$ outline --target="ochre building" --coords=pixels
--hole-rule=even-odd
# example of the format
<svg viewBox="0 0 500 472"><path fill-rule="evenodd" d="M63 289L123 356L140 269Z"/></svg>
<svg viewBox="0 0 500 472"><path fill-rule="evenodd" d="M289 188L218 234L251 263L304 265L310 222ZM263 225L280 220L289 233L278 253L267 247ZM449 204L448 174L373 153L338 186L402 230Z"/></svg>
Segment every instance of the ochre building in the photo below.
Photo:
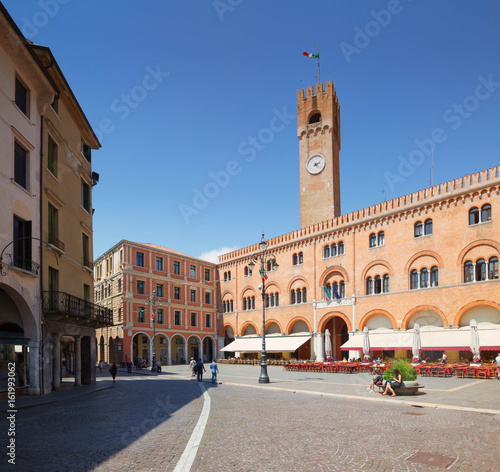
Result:
<svg viewBox="0 0 500 472"><path fill-rule="evenodd" d="M267 267L266 295L263 303L259 287L261 280L257 264L253 271L249 266L253 254L260 252L257 244L219 256L218 267L220 286L220 356L259 356L263 321L262 303L266 305L265 320L266 338L271 356L325 359L325 350L331 349L333 359L363 356L363 329L368 328L372 356L387 355L411 358L414 327L418 324L421 334L421 358L435 359L445 352L450 360L471 357L469 325L477 323L482 357L495 357L500 345L500 284L498 276L498 260L500 256L500 170L497 166L347 214L341 214L339 161L340 141L340 108L332 82L298 91L298 121L301 229L269 239L267 251L276 256L280 268Z"/></svg>

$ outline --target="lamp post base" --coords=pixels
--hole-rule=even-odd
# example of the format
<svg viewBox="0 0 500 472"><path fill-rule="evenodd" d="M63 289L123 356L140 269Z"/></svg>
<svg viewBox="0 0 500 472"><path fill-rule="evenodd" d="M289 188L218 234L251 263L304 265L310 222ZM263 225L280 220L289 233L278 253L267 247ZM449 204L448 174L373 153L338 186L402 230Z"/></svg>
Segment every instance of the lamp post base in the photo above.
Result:
<svg viewBox="0 0 500 472"><path fill-rule="evenodd" d="M270 382L269 377L267 373L267 363L263 362L262 364L261 362L261 370L259 378L259 383L268 383Z"/></svg>

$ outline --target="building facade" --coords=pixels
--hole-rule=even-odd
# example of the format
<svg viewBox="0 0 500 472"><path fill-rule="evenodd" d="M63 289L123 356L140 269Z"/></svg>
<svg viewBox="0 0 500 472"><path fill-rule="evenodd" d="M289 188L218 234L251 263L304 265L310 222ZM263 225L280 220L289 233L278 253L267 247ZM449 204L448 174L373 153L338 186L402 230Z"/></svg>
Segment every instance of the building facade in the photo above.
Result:
<svg viewBox="0 0 500 472"><path fill-rule="evenodd" d="M113 312L113 327L97 329L98 358L104 362L135 362L139 357L150 365L154 358L164 364L186 363L192 357L209 361L217 355L217 298L216 265L164 247L122 240L95 260L94 271L95 301Z"/></svg>
<svg viewBox="0 0 500 472"><path fill-rule="evenodd" d="M4 390L8 366L15 363L17 388L28 388L30 394L47 393L60 387L63 378L68 377L78 385L95 383L95 359L96 355L95 328L111 323L110 312L93 304L91 186L97 174L92 175L89 150L101 147L86 118L49 49L38 46L26 40L1 3L0 14L1 110L0 121L1 161L0 180L2 199L0 226L0 368L2 384L0 390Z"/></svg>
<svg viewBox="0 0 500 472"><path fill-rule="evenodd" d="M411 340L415 325L419 326L422 338L422 357L432 359L446 351L449 361L471 356L468 337L472 320L477 322L483 356L490 357L500 348L500 281L498 277L498 262L500 255L500 166L495 167L344 215L340 214L338 160L340 145L339 104L332 82L298 92L298 130L300 161L301 229L269 240L267 249L276 256L280 268L267 267L266 294L266 333L272 346L279 339L291 338L271 350L278 356L323 360L327 349L331 349L333 359L362 356L363 330L367 326L372 344L371 355L395 355L399 357L411 357ZM259 347L255 348L255 337L262 334L262 302L258 286L262 281L259 272L249 266L253 254L258 252L258 244L219 256L218 267L220 283L221 339L229 355L258 355ZM325 347L325 333L331 344ZM330 213L325 218L325 207ZM280 345L288 349L278 350Z"/></svg>

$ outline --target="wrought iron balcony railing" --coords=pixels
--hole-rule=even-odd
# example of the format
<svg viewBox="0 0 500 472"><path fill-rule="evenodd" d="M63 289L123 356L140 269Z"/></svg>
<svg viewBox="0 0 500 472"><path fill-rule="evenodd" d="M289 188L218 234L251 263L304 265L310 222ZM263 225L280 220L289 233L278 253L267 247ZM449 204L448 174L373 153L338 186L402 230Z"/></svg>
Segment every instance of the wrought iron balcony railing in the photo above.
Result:
<svg viewBox="0 0 500 472"><path fill-rule="evenodd" d="M90 269L93 270L94 266L92 261L85 259L84 260L84 266L85 266Z"/></svg>
<svg viewBox="0 0 500 472"><path fill-rule="evenodd" d="M9 267L13 268L17 268L33 274L34 276L38 276L40 265L29 258L21 257L15 254L8 254L11 260Z"/></svg>
<svg viewBox="0 0 500 472"><path fill-rule="evenodd" d="M50 244L56 248L63 252L65 251L65 244L54 236L55 235L49 235L48 240L49 244Z"/></svg>
<svg viewBox="0 0 500 472"><path fill-rule="evenodd" d="M54 315L54 317L60 316L65 318L69 315L71 318L65 321L74 322L81 324L86 324L90 326L97 327L112 326L113 322L112 310L77 297L64 292L54 291L42 291L42 309L46 315Z"/></svg>

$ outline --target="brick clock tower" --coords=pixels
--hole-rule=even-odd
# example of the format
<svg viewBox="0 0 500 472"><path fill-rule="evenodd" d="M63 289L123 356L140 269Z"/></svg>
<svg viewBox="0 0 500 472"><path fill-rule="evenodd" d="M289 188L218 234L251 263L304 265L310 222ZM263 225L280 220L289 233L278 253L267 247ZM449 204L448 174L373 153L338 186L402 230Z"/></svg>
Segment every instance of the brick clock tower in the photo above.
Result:
<svg viewBox="0 0 500 472"><path fill-rule="evenodd" d="M340 109L335 89L332 82L325 82L325 89L322 83L307 88L304 96L304 90L299 90L297 94L297 130L299 142L300 176L300 208L301 228L341 215L340 196L339 157L340 145Z"/></svg>

